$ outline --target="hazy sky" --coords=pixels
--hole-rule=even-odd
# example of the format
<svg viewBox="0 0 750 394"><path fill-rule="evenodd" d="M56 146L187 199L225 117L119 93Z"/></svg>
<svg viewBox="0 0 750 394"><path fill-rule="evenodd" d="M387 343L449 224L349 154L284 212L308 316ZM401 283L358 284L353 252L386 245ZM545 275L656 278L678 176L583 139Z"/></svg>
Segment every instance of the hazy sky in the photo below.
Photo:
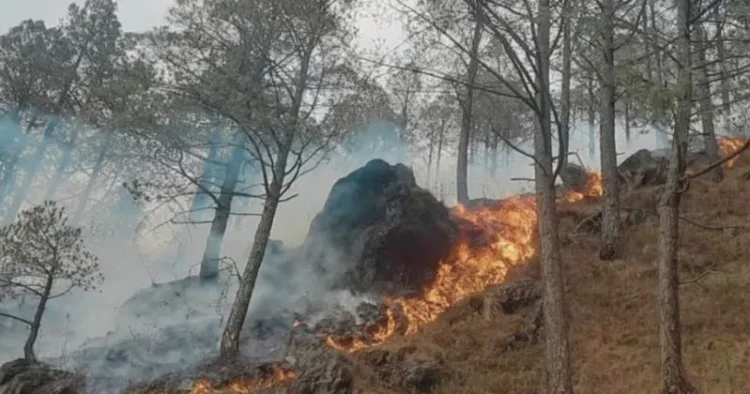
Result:
<svg viewBox="0 0 750 394"><path fill-rule="evenodd" d="M25 19L42 19L49 25L55 25L66 15L68 5L72 2L83 4L84 0L0 0L0 33L4 33L10 28ZM385 1L374 6L369 12L370 16L360 18L358 25L362 45L370 47L375 43L380 43L387 49L399 45L403 38L400 23L392 20ZM119 17L125 31L145 31L163 22L168 9L174 0L118 0Z"/></svg>
<svg viewBox="0 0 750 394"><path fill-rule="evenodd" d="M73 1L67 0L0 0L0 29L4 32L24 19L43 19L46 23L55 24L66 14L68 5ZM161 22L172 0L120 0L118 3L120 20L125 30L132 31L143 31ZM75 1L80 4L84 1Z"/></svg>

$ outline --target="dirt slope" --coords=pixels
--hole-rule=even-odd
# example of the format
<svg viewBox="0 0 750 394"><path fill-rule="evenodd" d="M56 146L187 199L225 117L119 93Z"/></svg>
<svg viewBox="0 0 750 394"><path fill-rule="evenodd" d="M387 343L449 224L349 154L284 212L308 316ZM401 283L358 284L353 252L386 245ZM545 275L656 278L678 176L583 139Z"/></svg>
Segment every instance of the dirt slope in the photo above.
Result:
<svg viewBox="0 0 750 394"><path fill-rule="evenodd" d="M576 393L657 393L659 385L659 363L657 315L655 296L657 273L655 261L658 232L657 219L652 213L655 191L643 191L637 195L624 198L623 205L645 220L625 230L624 258L614 262L599 262L596 235L583 233L578 224L595 206L590 203L580 202L561 207L561 235L569 306ZM750 380L750 351L750 229L737 226L750 226L750 182L742 176L750 171L750 161L746 156L719 186L706 179L695 180L683 201L681 228L681 281L681 299L685 362L691 381L704 393L747 393ZM402 393L406 390L390 383L390 374L372 366L372 353L385 349L406 359L430 360L444 370L442 386L435 393L537 393L541 377L539 366L542 343L529 344L513 350L507 350L507 339L522 326L521 318L493 310L488 314L467 302L454 308L413 336L392 339L381 346L354 355L358 390L363 393ZM533 260L512 274L513 279L538 276L538 262Z"/></svg>

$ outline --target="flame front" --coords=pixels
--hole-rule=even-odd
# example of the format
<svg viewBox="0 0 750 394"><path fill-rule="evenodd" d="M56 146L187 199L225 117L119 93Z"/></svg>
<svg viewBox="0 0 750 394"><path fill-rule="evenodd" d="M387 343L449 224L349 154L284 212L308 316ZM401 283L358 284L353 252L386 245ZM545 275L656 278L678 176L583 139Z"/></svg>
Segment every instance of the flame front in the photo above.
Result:
<svg viewBox="0 0 750 394"><path fill-rule="evenodd" d="M717 139L719 147L719 152L722 157L727 157L733 154L739 150L747 142L747 138L739 138L721 137ZM739 156L737 156L726 162L726 168L733 168L736 166Z"/></svg>
<svg viewBox="0 0 750 394"><path fill-rule="evenodd" d="M562 197L566 202L575 202L580 201L587 197L599 198L603 195L602 176L601 172L587 172L587 181L585 187L580 191L566 190Z"/></svg>
<svg viewBox="0 0 750 394"><path fill-rule="evenodd" d="M290 369L274 366L267 377L257 378L259 379L244 378L235 380L225 386L220 386L214 385L209 381L204 379L200 379L195 382L189 394L252 394L258 390L271 388L286 380L293 379L297 376L294 371Z"/></svg>
<svg viewBox="0 0 750 394"><path fill-rule="evenodd" d="M392 298L384 300L387 307L385 324L366 328L370 340L366 342L356 339L327 336L326 343L331 347L352 352L384 341L396 333L397 323L393 311L397 309L404 315L406 325L403 334L413 334L424 324L433 321L445 310L468 296L482 291L489 286L503 283L509 268L522 262L534 254L534 236L537 226L536 205L533 197L524 197L514 196L499 201L492 205L473 210L469 210L460 205L453 209L452 215L482 230L481 245L477 246L477 242L466 231L462 232L451 258L441 263L434 282L423 294L421 298Z"/></svg>

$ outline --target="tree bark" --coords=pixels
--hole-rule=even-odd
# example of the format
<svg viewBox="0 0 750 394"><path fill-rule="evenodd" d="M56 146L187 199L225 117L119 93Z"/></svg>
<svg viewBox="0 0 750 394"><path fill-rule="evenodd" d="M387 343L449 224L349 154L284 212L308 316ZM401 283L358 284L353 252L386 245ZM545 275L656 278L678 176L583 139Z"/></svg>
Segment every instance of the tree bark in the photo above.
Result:
<svg viewBox="0 0 750 394"><path fill-rule="evenodd" d="M10 206L5 214L5 221L9 223L13 221L17 215L31 188L36 175L42 167L45 158L45 154L57 129L59 123L59 119L53 119L46 125L42 138L34 152L27 162L29 164L25 178L15 192Z"/></svg>
<svg viewBox="0 0 750 394"><path fill-rule="evenodd" d="M24 356L27 361L36 361L36 356L34 350L34 346L39 334L41 323L46 307L47 302L48 302L54 281L54 270L53 272L48 273L45 283L44 291L43 289L31 326L30 324L30 331L24 346Z"/></svg>
<svg viewBox="0 0 750 394"><path fill-rule="evenodd" d="M695 26L694 33L694 40L696 44L696 58L697 62L696 87L698 98L705 152L710 162L715 163L721 159L715 132L714 117L714 110L711 97L711 91L710 82L708 76L708 66L706 54L707 36L700 22ZM723 173L722 166L717 166L712 171L712 180L719 183L723 178Z"/></svg>
<svg viewBox="0 0 750 394"><path fill-rule="evenodd" d="M25 149L26 144L25 140L27 137L22 130L22 109L15 109L7 116L9 125L10 132L6 129L4 133L6 134L3 140L5 146L3 146L3 173L0 182L0 203L1 205L10 194L15 186L15 181L17 174L17 170L21 155Z"/></svg>
<svg viewBox="0 0 750 394"><path fill-rule="evenodd" d="M438 139L438 143L436 155L436 164L435 168L436 188L440 188L440 169L442 154L444 138L445 131L445 127L442 127L439 134Z"/></svg>
<svg viewBox="0 0 750 394"><path fill-rule="evenodd" d="M619 249L619 200L615 129L615 114L616 96L614 53L615 55L614 38L614 16L615 8L612 0L603 0L602 28L601 32L603 60L600 85L601 96L600 123L600 155L604 196L604 205L602 215L601 241L599 255L600 259L606 261L613 260L618 257Z"/></svg>
<svg viewBox="0 0 750 394"><path fill-rule="evenodd" d="M77 142L78 135L80 131L80 127L74 127L71 133L70 140L66 143L63 144L63 154L59 164L56 169L52 179L49 184L45 196L44 200L53 200L59 189L64 181L65 176L65 172L71 165L73 161L73 151Z"/></svg>
<svg viewBox="0 0 750 394"><path fill-rule="evenodd" d="M217 200L215 212L200 265L199 277L201 281L213 281L218 278L221 247L231 213L231 208L242 162L244 155L246 136L244 132L240 131L235 134L231 156L226 164L226 170Z"/></svg>
<svg viewBox="0 0 750 394"><path fill-rule="evenodd" d="M278 152L270 180L267 184L265 201L259 224L255 234L252 249L243 273L237 293L221 340L220 349L221 356L225 358L232 358L239 355L240 334L245 321L259 272L261 268L279 202L284 184L288 159L297 131L302 103L307 87L311 57L319 38L313 37L300 60L300 69L295 88L290 115L291 122L278 143Z"/></svg>
<svg viewBox="0 0 750 394"><path fill-rule="evenodd" d="M427 163L427 174L426 185L428 185L428 189L431 182L432 169L433 159L435 144L435 131L432 131L429 136L428 158Z"/></svg>
<svg viewBox="0 0 750 394"><path fill-rule="evenodd" d="M72 216L73 223L77 223L81 218L85 210L87 204L97 180L104 166L104 162L108 153L113 136L113 132L105 132L106 134L101 146L91 175L89 178L82 194L79 198Z"/></svg>
<svg viewBox="0 0 750 394"><path fill-rule="evenodd" d="M731 99L730 95L731 85L729 75L727 68L726 55L726 50L724 42L723 29L724 21L720 19L719 12L719 7L716 7L716 12L715 12L717 21L715 25L716 37L716 41L717 59L719 67L719 72L721 91L722 108L723 116L727 122L731 114Z"/></svg>
<svg viewBox="0 0 750 394"><path fill-rule="evenodd" d="M587 110L588 114L589 144L588 145L589 157L593 159L596 153L596 133L595 129L596 113L596 109L595 101L596 99L594 91L593 72L589 76L587 83L587 89L588 97L589 101Z"/></svg>
<svg viewBox="0 0 750 394"><path fill-rule="evenodd" d="M678 264L679 209L681 196L680 190L685 166L684 158L687 152L691 106L691 63L689 17L690 13L690 0L675 0L677 11L677 27L679 35L676 45L677 51L678 83L676 89L678 100L674 134L666 184L658 206L660 227L658 255L658 297L662 392L666 394L682 394L695 392L686 377L682 357L679 299Z"/></svg>
<svg viewBox="0 0 750 394"><path fill-rule="evenodd" d="M570 108L571 94L571 81L572 49L571 35L572 11L571 0L566 0L564 4L563 14L562 61L561 101L560 112L561 141L563 154L560 158L562 168L565 168L569 159L568 155L570 139L570 124L571 112Z"/></svg>
<svg viewBox="0 0 750 394"><path fill-rule="evenodd" d="M623 102L624 108L624 121L626 141L626 147L629 148L631 144L632 137L631 122L631 112L630 114L631 107L630 100L626 97Z"/></svg>
<svg viewBox="0 0 750 394"><path fill-rule="evenodd" d="M549 78L550 32L551 14L549 0L540 0L538 4L539 18L538 27L537 60L539 69L537 99L539 107L539 130L535 135L534 146L535 156L539 162L535 167L535 184L539 223L542 275L544 289L543 296L544 309L546 394L569 394L573 392L572 386L564 285L558 235L558 226L556 210L556 194L553 175L550 87Z"/></svg>
<svg viewBox="0 0 750 394"><path fill-rule="evenodd" d="M478 4L473 8L475 11L475 21L470 58L468 67L467 96L461 106L462 110L462 124L457 155L457 199L460 204L465 204L469 202L468 183L468 160L470 137L473 124L473 111L474 89L479 64L478 57L479 46L481 41L482 35L483 22L482 7Z"/></svg>

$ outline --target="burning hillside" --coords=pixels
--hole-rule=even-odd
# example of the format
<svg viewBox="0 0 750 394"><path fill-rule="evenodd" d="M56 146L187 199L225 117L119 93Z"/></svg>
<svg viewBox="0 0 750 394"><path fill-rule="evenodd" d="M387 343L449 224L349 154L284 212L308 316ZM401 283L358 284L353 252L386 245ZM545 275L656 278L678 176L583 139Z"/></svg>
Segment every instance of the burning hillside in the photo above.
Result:
<svg viewBox="0 0 750 394"><path fill-rule="evenodd" d="M534 260L537 226L535 199L528 196L515 196L469 208L458 206L449 211L430 194L417 186L408 168L375 161L336 183L322 212L313 222L305 244L297 250L287 252L283 270L299 269L301 261L316 274L327 278L331 289L348 291L358 296L355 307L322 307L319 300L307 299L305 306L268 312L258 323L278 346L287 348L285 355L274 360L259 361L257 350L251 344L262 339L254 327L244 332L246 360L195 369L192 373L181 373L129 391L148 394L171 393L352 393L356 379L372 379L362 369L372 368L380 378L394 382L391 388L371 393L394 393L418 387L436 387L443 371L467 367L447 366L446 351L433 350L427 360L418 355L421 350L411 345L391 351L398 343L419 341L421 337L440 338L441 347L451 348L459 345L434 331L439 327L457 338L465 335L456 330L471 330L464 324L487 325L490 319L475 321L473 315L453 310L500 309L500 314L491 321L506 325L492 329L503 339L487 347L499 353L535 344L540 295L536 279L506 283L514 271ZM579 206L602 195L601 177L595 173L588 173L584 190L563 191L562 198ZM722 140L722 154L727 155L743 145L744 141ZM109 348L105 357L108 363L123 357ZM211 332L203 339L207 344L217 339ZM162 346L185 346L183 340ZM517 314L519 308L531 315ZM456 313L462 318L445 317ZM726 166L738 165L735 159ZM469 343L483 340L475 337ZM178 330L171 337L182 335Z"/></svg>

